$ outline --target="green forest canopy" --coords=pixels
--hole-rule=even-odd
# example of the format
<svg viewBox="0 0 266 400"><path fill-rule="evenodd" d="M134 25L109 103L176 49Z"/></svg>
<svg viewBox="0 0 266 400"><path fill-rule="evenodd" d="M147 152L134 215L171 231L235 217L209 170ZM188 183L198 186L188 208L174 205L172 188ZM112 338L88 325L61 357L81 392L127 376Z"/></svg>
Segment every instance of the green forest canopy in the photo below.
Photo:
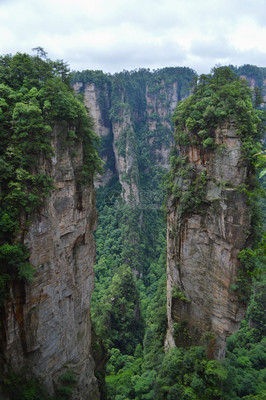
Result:
<svg viewBox="0 0 266 400"><path fill-rule="evenodd" d="M49 160L53 154L51 143L54 127L58 125L62 126L65 133L65 141L70 145L76 141L83 142L83 166L79 179L84 183L91 180L96 171L101 171L101 161L97 152L98 137L93 131L92 120L83 104L74 93L70 83L69 71L66 65L61 61L53 61L39 56L30 56L25 54L18 53L14 56L6 55L0 57L0 183L1 187L0 204L0 261L1 265L0 286L0 305L8 294L8 285L11 280L33 280L33 269L28 260L29 254L23 242L32 213L37 210L54 187L53 182L49 173L40 172L40 160L45 159Z"/></svg>

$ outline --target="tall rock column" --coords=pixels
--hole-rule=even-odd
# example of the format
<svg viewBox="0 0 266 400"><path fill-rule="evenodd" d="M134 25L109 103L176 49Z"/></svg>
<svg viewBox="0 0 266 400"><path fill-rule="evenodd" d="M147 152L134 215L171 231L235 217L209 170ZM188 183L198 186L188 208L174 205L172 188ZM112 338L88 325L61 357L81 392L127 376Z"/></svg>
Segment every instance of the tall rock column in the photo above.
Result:
<svg viewBox="0 0 266 400"><path fill-rule="evenodd" d="M168 322L167 345L207 345L209 357L220 358L224 356L226 339L230 334L238 329L239 325L245 314L246 305L240 301L238 294L232 289L235 285L240 264L238 253L245 245L250 225L249 209L246 196L237 189L246 181L247 169L241 158L241 141L233 124L216 130L215 135L215 144L220 146L214 150L208 150L200 146L188 146L182 151L182 159L187 158L188 162L187 166L189 171L186 177L178 176L177 181L180 196L179 200L172 197L168 199L168 261L167 272L168 294L167 304L168 312Z"/></svg>
<svg viewBox="0 0 266 400"><path fill-rule="evenodd" d="M114 139L113 147L116 161L116 168L122 188L122 192L123 198L127 203L132 202L138 205L139 201L138 176L138 169L137 154L135 133L129 109L129 105L125 103L120 103L118 110L118 115L113 119L112 124Z"/></svg>
<svg viewBox="0 0 266 400"><path fill-rule="evenodd" d="M102 138L101 147L101 154L102 160L106 163L106 167L104 173L96 178L95 177L94 184L96 189L100 186L105 186L113 177L115 173L115 168L113 148L112 149L113 139L112 125L109 116L109 111L111 106L110 101L110 95L109 84L107 75L102 74L102 79L101 84L89 81L88 83L79 82L73 83L73 88L76 93L84 93L84 103L89 110L89 112L93 119L95 132Z"/></svg>
<svg viewBox="0 0 266 400"><path fill-rule="evenodd" d="M150 88L149 85L146 85L146 96L147 120L149 132L148 140L149 144L153 151L155 158L156 165L159 165L168 170L169 170L169 159L173 138L172 132L171 117L175 108L179 101L178 90L178 84L176 80L166 86L164 79L156 85L155 85ZM161 88L154 93L156 87Z"/></svg>
<svg viewBox="0 0 266 400"><path fill-rule="evenodd" d="M263 130L258 111L253 108L251 92L244 81L239 78L227 67L215 68L212 75L202 75L194 87L192 96L177 106L174 116L175 128L176 154L172 153L171 168L167 181L169 193L167 208L168 218L168 260L167 273L168 295L167 301L168 317L168 330L166 340L166 347L177 346L205 345L210 358L222 358L225 353L226 338L233 332L237 330L245 314L250 275L245 272L245 268L252 272L252 266L241 264L239 257L239 252L252 245L257 235L255 227L254 214L248 194L253 193L255 188L254 163L262 145L258 141Z"/></svg>
<svg viewBox="0 0 266 400"><path fill-rule="evenodd" d="M94 362L91 355L91 337L90 300L94 283L95 244L93 234L96 224L95 194L93 184L83 187L78 183L77 176L82 167L83 153L81 141L71 147L62 139L64 135L63 128L59 126L55 129L52 143L54 154L52 162L40 161L40 169L50 174L53 179L55 188L40 211L33 216L25 238L25 243L29 250L30 262L35 269L34 281L30 284L14 283L11 287L11 295L5 306L5 323L2 329L2 342L7 362L11 368L20 370L24 367L29 372L42 379L51 394L60 382L60 377L68 371L72 371L77 380L72 398L78 400L95 400L99 398L97 383L94 374Z"/></svg>

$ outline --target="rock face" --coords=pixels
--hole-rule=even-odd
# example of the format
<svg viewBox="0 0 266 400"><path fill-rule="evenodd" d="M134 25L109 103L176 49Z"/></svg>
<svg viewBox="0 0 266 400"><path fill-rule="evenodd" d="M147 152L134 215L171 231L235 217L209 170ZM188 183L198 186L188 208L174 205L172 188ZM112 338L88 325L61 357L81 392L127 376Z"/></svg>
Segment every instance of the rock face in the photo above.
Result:
<svg viewBox="0 0 266 400"><path fill-rule="evenodd" d="M110 103L110 89L107 82L99 86L93 82L89 82L85 84L82 82L77 82L73 84L73 88L76 93L82 92L84 95L84 103L89 110L91 116L92 116L94 124L94 130L103 140L105 144L101 156L104 162L109 163L110 161L112 165L107 167L103 175L96 178L94 184L96 188L107 185L108 183L113 177L115 173L115 167L111 161L114 157L112 145L109 144L113 142L113 134L111 122L109 117Z"/></svg>
<svg viewBox="0 0 266 400"><path fill-rule="evenodd" d="M98 100L101 95L100 91L97 87L95 83L90 83L84 86L84 101L85 105L89 108L91 116L93 117L95 124L95 131L99 136L104 137L109 135L111 128L110 123L106 123L105 118L103 114ZM106 100L108 100L107 107L110 108L110 103L108 93L108 89L106 85L103 90L103 95ZM74 90L79 93L80 88L83 88L83 84L80 82L78 82L73 85Z"/></svg>
<svg viewBox="0 0 266 400"><path fill-rule="evenodd" d="M83 188L78 184L77 175L83 163L82 144L75 145L75 155L71 156L69 146L62 141L62 128L58 127L54 132L53 146L54 154L51 165L46 162L41 163L40 168L50 172L56 188L38 213L34 215L25 238L30 255L30 261L36 270L34 280L31 284L14 284L11 288L11 296L5 307L5 322L2 331L2 343L8 363L14 370L26 367L28 371L41 378L51 394L57 386L58 378L71 368L78 381L72 398L79 400L85 399L94 400L99 399L97 384L94 374L94 362L91 355L91 337L90 302L94 281L93 265L95 261L95 247L93 233L96 223L95 196L92 182L89 187Z"/></svg>
<svg viewBox="0 0 266 400"><path fill-rule="evenodd" d="M142 153L152 161L153 166L167 170L169 169L169 161L170 149L173 142L173 130L171 124L171 116L178 102L183 97L189 94L188 88L194 76L194 70L178 68L170 68L169 71L159 70L153 73L147 70L130 73L115 74L114 76L100 75L90 73L82 82L78 81L73 84L75 91L84 93L84 100L94 118L96 132L102 137L103 147L102 158L106 163L105 174L101 177L101 181L96 182L96 187L107 185L113 177L117 177L121 185L123 198L127 202L132 201L138 204L141 203L141 198L139 178L140 174L147 174L147 179L151 179L149 173L142 164Z"/></svg>
<svg viewBox="0 0 266 400"><path fill-rule="evenodd" d="M180 150L183 158L188 157L190 167L194 172L193 180L201 179L205 192L200 206L191 212L182 213L177 199L172 197L168 199L168 234L167 297L168 329L166 341L166 347L171 347L177 345L206 345L209 358L215 358L219 359L224 356L226 339L230 334L238 329L246 308L233 289L240 266L237 253L245 246L250 225L249 209L245 195L238 190L239 185L244 183L247 174L247 170L241 158L241 142L233 124L216 130L215 135L215 142L218 148L208 150L198 146L188 146ZM188 188L191 176L185 178L179 176L177 184L184 194ZM198 192L194 192L192 196L197 196Z"/></svg>
<svg viewBox="0 0 266 400"><path fill-rule="evenodd" d="M174 81L171 85L166 85L164 79L160 83L160 88L158 92L154 93L150 90L149 85L146 86L146 98L148 121L148 125L150 133L149 142L152 146L154 140L156 141L157 132L161 130L162 128L170 132L172 129L170 121L171 121L171 117L177 104L181 99L178 94L178 82ZM169 163L170 149L173 142L164 141L159 149L155 149L156 163L157 164L168 170L169 168Z"/></svg>
<svg viewBox="0 0 266 400"><path fill-rule="evenodd" d="M129 107L125 104L125 106L121 107L119 111L119 118L112 123L113 136L114 140L113 143L113 148L115 159L116 170L118 174L119 181L123 189L122 193L123 197L126 202L133 201L131 202L139 203L138 176L138 167L136 149L136 140L133 122L130 113Z"/></svg>

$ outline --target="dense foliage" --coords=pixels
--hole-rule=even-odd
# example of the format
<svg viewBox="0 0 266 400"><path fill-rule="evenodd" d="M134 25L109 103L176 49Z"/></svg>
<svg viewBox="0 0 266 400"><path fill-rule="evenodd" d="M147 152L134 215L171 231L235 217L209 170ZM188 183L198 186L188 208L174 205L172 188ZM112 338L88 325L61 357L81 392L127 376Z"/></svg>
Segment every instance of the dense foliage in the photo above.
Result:
<svg viewBox="0 0 266 400"><path fill-rule="evenodd" d="M184 101L179 103L174 114L173 119L176 129L175 135L177 144L201 143L205 147L209 147L214 144L213 137L214 129L222 125L226 122L230 122L235 123L238 132L243 141L243 152L248 161L254 164L257 160L253 158L261 149L260 143L254 141L261 138L263 131L263 123L260 117L261 112L254 109L252 102L252 95L250 90L246 81L238 77L227 67L214 68L213 73L209 75L201 75L195 82L193 89L193 95Z"/></svg>
<svg viewBox="0 0 266 400"><path fill-rule="evenodd" d="M265 374L266 352L265 340L266 330L266 319L265 315L266 297L266 290L265 286L266 282L265 274L254 282L254 289L248 309L246 318L242 323L240 330L228 339L226 357L224 364L228 371L228 377L225 383L224 392L224 400L252 399L261 400L266 397L266 383ZM264 266L266 260L265 243L264 245Z"/></svg>
<svg viewBox="0 0 266 400"><path fill-rule="evenodd" d="M192 212L196 209L204 212L204 205L206 186L206 171L202 172L200 176L196 176L195 172L186 157L186 150L188 146L195 146L204 151L218 152L223 150L221 145L215 144L215 129L229 125L235 126L237 133L241 139L242 147L242 156L247 168L247 179L244 185L238 188L247 195L252 215L251 230L248 242L258 248L261 235L261 222L259 214L258 199L262 192L259 182L255 175L257 167L260 167L260 156L262 149L261 141L264 131L263 111L254 107L254 99L246 81L237 76L229 67L214 68L212 75L202 75L195 81L192 95L187 99L179 103L173 116L173 121L175 125L175 142L180 151L174 150L170 159L171 169L165 182L168 191L174 198L178 199L179 208L181 213ZM244 275L239 278L239 287L244 287L247 276L246 271L250 272L257 266L251 259L251 250L243 249L239 256L246 270ZM180 179L187 179L187 189L182 191L179 183ZM223 182L225 186L229 182ZM243 289L243 299L245 294Z"/></svg>
<svg viewBox="0 0 266 400"><path fill-rule="evenodd" d="M166 301L165 250L164 227L157 210L145 209L144 199L140 195L140 205L134 204L133 208L123 203L120 198L121 186L115 177L107 187L98 190L99 227L96 233L97 252L96 276L92 313L95 328L110 357L106 367L106 388L102 398L115 400L134 399L226 399L236 388L237 376L232 378L233 363L229 359L224 363L207 360L204 348L174 349L165 356L163 347L166 328ZM256 154L262 150L257 140L263 131L260 113L254 111L251 93L244 81L238 79L229 68L215 69L212 75L199 77L193 90L193 95L179 105L174 117L174 122L177 126L176 141L185 145L190 144L196 137L197 143L208 150L214 147L213 130L229 119L236 121L238 129L243 141L243 154L252 174L258 161ZM137 175L134 181L137 182L140 193L156 190L161 194L162 190L158 183L163 174L154 157L154 150L167 142L167 137L159 132L161 119L154 111L148 118L156 120L157 138L153 132L154 146L148 144L147 139L151 134L146 124L144 90L148 82L140 80L140 73L146 77L147 71L124 72L113 77L108 76L110 93L112 97L110 115L113 122L123 122L124 110L134 117L134 132L122 132L118 145L119 156L126 157L126 145L129 139L134 142L133 151L137 160ZM183 213L195 208L200 209L205 194L206 174L202 173L194 183L182 203ZM174 149L170 160L172 167L167 179L166 186L175 196L179 196L178 187L172 187L172 178L177 175L185 177L190 169ZM136 293L127 298L123 294L121 301L117 303L117 296L123 290L119 287L121 271L129 273L126 265L130 266L138 279L134 284ZM248 250L249 254L243 252L243 257L249 257L249 262L260 271L264 261L264 251L259 245L257 250ZM148 93L162 97L162 80L149 82ZM128 328L132 322L133 309L140 311L138 327L132 331ZM108 192L116 191L116 202L105 204ZM239 347L239 338L235 337L235 345ZM122 344L125 337L128 344L127 348ZM250 190L251 186L249 182L244 190ZM242 347L243 353L250 351L246 348ZM243 391L240 398L248 393ZM261 393L261 385L256 393ZM127 279L131 283L132 275ZM250 373L256 373L251 367ZM254 223L257 218L254 213ZM171 75L167 78L171 81ZM189 135L189 131L195 135Z"/></svg>
<svg viewBox="0 0 266 400"><path fill-rule="evenodd" d="M18 372L11 370L3 375L0 376L0 394L4 394L7 395L9 400L70 400L76 384L78 380L75 375L74 371L67 366L65 366L65 373L59 376L57 387L55 387L55 392L54 396L50 396L44 385L42 380L32 376L31 371L23 370Z"/></svg>
<svg viewBox="0 0 266 400"><path fill-rule="evenodd" d="M95 344L96 353L102 350L98 347L103 345L110 358L107 364L107 380L108 398L114 398L116 390L120 391L118 381L121 382L124 390L126 376L131 376L127 369L135 370L135 364L136 356L143 364L143 340L148 365L154 365L154 360L158 357L156 349L163 353L163 339L166 326L165 257L165 239L163 230L162 217L158 210L143 210L139 208L133 209L119 200L117 204L99 206L99 226L96 232L97 256L97 263L95 267L95 288L92 299L92 316L95 331L101 343ZM99 192L99 200L104 199L103 192L107 190L102 188ZM105 371L101 370L97 373L99 377ZM114 183L113 188L119 189L119 185ZM138 226L141 218L142 225ZM130 384L126 390L130 390ZM138 277L137 282L134 275ZM117 374L121 370L121 375Z"/></svg>
<svg viewBox="0 0 266 400"><path fill-rule="evenodd" d="M110 357L106 367L107 398L124 396L131 391L130 398L134 398L135 392L131 383L132 374L147 375L154 375L153 368L163 354L163 342L166 326L166 281L165 277L166 263L165 223L162 218L163 214L160 208L164 197L161 185L161 179L166 170L160 164L156 150L161 150L162 146L169 147L172 141L172 131L169 123L171 112L170 104L166 97L167 91L178 81L177 95L181 97L188 93L188 87L195 73L187 68L171 68L157 71L141 70L121 73L105 77L98 71L94 74L90 71L74 74L73 80L95 84L105 126L109 127L116 123L123 123L126 116L130 115L131 125L122 131L117 143L118 155L123 158L130 157L134 159L131 170L120 178L130 185L131 181L136 182L139 198L136 202L136 193L132 192L132 200L127 205L122 199L122 190L115 167L114 154L110 150L113 138L105 137L103 141L103 157L107 158L106 169L110 169L115 176L106 187L98 189L97 200L99 215L98 228L96 232L97 263L95 267L95 288L92 299L92 317L95 331L98 336L95 345L96 359L103 350L102 358L99 362L98 377L102 378L103 370L102 366L104 357ZM163 120L157 110L163 106L168 114ZM106 118L105 110L108 101L110 105L109 122ZM156 131L150 131L149 124L151 120L156 122ZM153 106L146 106L149 95L153 102ZM115 203L110 202L112 193L117 195ZM130 287L122 279L123 274L127 276L127 283L131 282ZM121 286L125 284L126 294ZM152 141L152 145L147 141L149 137ZM104 355L103 346L108 355Z"/></svg>
<svg viewBox="0 0 266 400"><path fill-rule="evenodd" d="M118 179L112 145L112 133L102 139L102 156L107 160L104 168L111 170L114 176L107 186L98 189L97 204L99 215L98 228L96 232L97 262L95 266L95 288L92 299L93 348L102 399L115 400L216 400L262 399L265 393L263 366L265 362L264 334L265 283L261 274L254 285L254 292L247 316L239 332L231 337L228 343L227 357L223 363L207 359L205 349L201 347L175 348L165 355L164 340L167 326L166 309L166 255L165 222L160 208L164 195L160 182L165 172L158 161L158 151L172 144L172 131L169 125L171 108L165 92L176 82L178 101L188 95L195 72L188 68L166 68L154 71L144 69L116 74L112 76L99 71L73 72L70 77L63 63L25 55L18 54L14 57L6 56L1 58L0 77L4 87L0 100L1 146L0 160L3 213L0 222L0 238L8 238L7 247L1 247L3 264L2 289L4 293L6 282L17 277L31 279L32 273L26 249L22 245L23 233L32 212L37 209L53 187L48 175L38 175L38 161L41 157L49 159L53 153L50 144L54 123L63 123L68 132L67 145L77 140L84 140L84 169L79 177L81 182L90 178L93 171L101 166L93 146L95 141L90 118L85 115L85 110L69 87L69 77L74 82L82 82L81 94L87 82L95 85L104 125L110 128L112 123L122 122L127 112L133 125L123 132L117 144L119 156L126 158L128 147L134 158L133 169L121 178L130 183L132 178L138 187L140 202L126 204L121 198L122 189ZM252 101L247 85L227 69L214 69L213 75L203 75L196 80L192 96L180 104L173 117L177 127L176 142L186 145L195 140L206 149L214 147L213 130L230 117L236 122L243 141L243 155L254 173L260 146L254 141L260 136L261 120L258 113L253 112ZM12 399L49 400L48 396L37 381L12 373L0 382ZM179 187L172 184L175 176L186 177L190 169L174 148L170 159L171 170L166 181L166 187L175 197L180 197ZM182 200L183 213L201 207L205 191L206 177L203 173ZM255 249L243 250L242 256L260 273L265 259L265 241ZM68 399L75 385L75 377L71 371L62 376L56 399ZM238 75L250 73L255 70L246 66L241 70L234 67ZM157 109L164 106L168 113L163 119ZM149 126L150 121L156 121L156 131L151 133ZM147 94L154 101L155 107L147 104ZM14 276L10 274L10 265L15 271ZM178 290L175 296L183 296ZM243 189L250 190L250 184Z"/></svg>
<svg viewBox="0 0 266 400"><path fill-rule="evenodd" d="M75 157L75 144L82 144L83 152L83 165L80 170L76 171L78 184L83 185L91 181L95 172L101 170L101 161L97 152L98 138L93 131L92 120L83 104L74 93L70 83L68 67L61 61L52 61L46 58L46 53L38 47L38 56L18 53L14 56L8 55L0 56L0 308L8 295L10 284L14 285L33 280L34 271L29 261L29 256L24 240L31 220L35 214L39 212L45 200L54 188L53 182L50 175L53 150L51 143L57 129L62 138L62 146L68 146L71 156Z"/></svg>
<svg viewBox="0 0 266 400"><path fill-rule="evenodd" d="M265 78L266 74L266 68L264 67L258 67L254 65L249 64L245 64L245 65L238 67L230 65L230 67L238 76L242 76L248 79L252 85L253 87L255 82L255 90L256 92L256 87L262 91L264 95L265 93L265 87L263 87L263 82Z"/></svg>
<svg viewBox="0 0 266 400"><path fill-rule="evenodd" d="M173 121L176 127L175 134L175 141L178 148L180 146L185 149L190 145L197 146L205 150L218 150L214 138L216 128L221 127L225 124L235 124L238 132L242 140L242 151L248 167L251 179L254 171L258 156L261 150L261 143L259 140L263 132L263 121L261 117L261 111L255 110L252 103L252 94L245 80L238 78L229 67L215 68L212 75L202 75L194 82L193 93L188 99L179 103L173 116ZM185 193L181 193L180 189L177 183L177 177L184 178L193 175L191 168L181 150L180 154L174 149L170 158L171 170L166 181L167 188L176 198L180 198L180 203L183 210L185 212L199 206L204 195L204 176L198 178L198 183L193 179L192 186Z"/></svg>

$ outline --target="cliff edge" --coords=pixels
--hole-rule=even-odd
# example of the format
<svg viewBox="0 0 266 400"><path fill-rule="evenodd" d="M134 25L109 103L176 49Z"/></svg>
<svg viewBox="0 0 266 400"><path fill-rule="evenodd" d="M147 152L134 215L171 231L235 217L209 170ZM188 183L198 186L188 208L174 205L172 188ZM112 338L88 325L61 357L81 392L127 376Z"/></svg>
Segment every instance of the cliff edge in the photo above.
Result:
<svg viewBox="0 0 266 400"><path fill-rule="evenodd" d="M35 376L48 391L49 395L60 395L60 387L65 385L72 399L98 399L99 395L94 370L94 363L91 353L91 340L90 301L94 284L95 244L93 234L97 221L93 175L101 164L96 147L97 137L92 128L92 121L84 106L75 95L69 83L66 66L50 60L19 53L13 57L7 56L1 58L0 66L5 65L1 73L0 95L1 99L0 148L1 173L0 180L0 365L1 372L0 391L9 397L24 398L23 385ZM31 387L33 398L39 398L35 388Z"/></svg>
<svg viewBox="0 0 266 400"><path fill-rule="evenodd" d="M252 183L254 168L252 159L255 155L259 121L252 107L249 91L245 83L233 76L228 68L216 69L213 76L202 76L191 97L177 107L174 118L176 129L176 154L172 156L172 164L168 186L169 194L167 204L167 293L168 329L165 347L202 345L206 347L209 358L221 359L225 354L226 338L238 329L246 310L246 300L242 290L251 280L238 256L241 250L252 244L254 237L252 217L253 213L248 191L252 191Z"/></svg>
<svg viewBox="0 0 266 400"><path fill-rule="evenodd" d="M91 355L91 337L90 302L94 281L95 246L93 232L96 226L95 192L92 185L82 188L78 187L76 174L83 164L83 153L81 143L75 149L75 156L71 158L69 147L62 142L62 127L57 127L54 131L52 143L54 154L50 171L55 187L50 196L41 209L32 219L24 241L29 251L31 264L35 269L33 283L13 282L11 286L11 294L5 305L4 338L5 357L9 366L15 370L24 368L43 380L50 393L54 391L60 377L68 370L73 370L77 381L72 399L98 399L97 383L94 374L94 362ZM46 170L50 167L44 162L39 168Z"/></svg>

